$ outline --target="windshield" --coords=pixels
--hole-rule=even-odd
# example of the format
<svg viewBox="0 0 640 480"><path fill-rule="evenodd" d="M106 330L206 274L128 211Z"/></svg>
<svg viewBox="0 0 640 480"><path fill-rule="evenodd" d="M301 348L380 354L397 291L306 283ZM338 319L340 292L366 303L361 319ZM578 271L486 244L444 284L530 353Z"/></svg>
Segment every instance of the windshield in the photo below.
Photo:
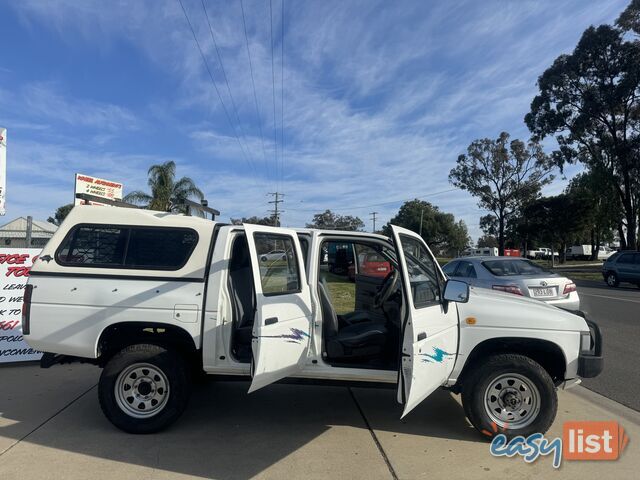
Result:
<svg viewBox="0 0 640 480"><path fill-rule="evenodd" d="M519 260L491 260L482 262L482 265L494 275L499 276L533 275L552 273L529 260L521 259Z"/></svg>

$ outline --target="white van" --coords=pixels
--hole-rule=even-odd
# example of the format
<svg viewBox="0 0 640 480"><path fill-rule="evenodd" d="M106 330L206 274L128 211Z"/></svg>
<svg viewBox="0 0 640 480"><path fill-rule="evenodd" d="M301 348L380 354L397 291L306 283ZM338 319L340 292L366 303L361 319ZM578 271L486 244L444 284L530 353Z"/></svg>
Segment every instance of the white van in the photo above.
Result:
<svg viewBox="0 0 640 480"><path fill-rule="evenodd" d="M510 436L546 431L553 422L557 407L556 387L567 387L601 372L603 364L600 329L581 315L505 293L468 287L466 283L447 279L420 235L394 225L392 238L368 233L277 228L253 225L226 225L202 219L151 211L111 207L76 206L37 258L26 289L23 324L25 338L31 346L45 352L43 366L72 361L92 362L103 369L97 393L106 418L128 433L156 432L174 422L186 407L193 374L203 373L250 380L249 393L281 380L352 385L373 383L395 388L405 416L440 386L461 394L465 412L472 424L482 433L503 432ZM320 259L331 244L349 244L357 253L374 252L392 265L385 278L356 274L354 283L344 274L331 273ZM274 251L285 253L267 262L260 260Z"/></svg>

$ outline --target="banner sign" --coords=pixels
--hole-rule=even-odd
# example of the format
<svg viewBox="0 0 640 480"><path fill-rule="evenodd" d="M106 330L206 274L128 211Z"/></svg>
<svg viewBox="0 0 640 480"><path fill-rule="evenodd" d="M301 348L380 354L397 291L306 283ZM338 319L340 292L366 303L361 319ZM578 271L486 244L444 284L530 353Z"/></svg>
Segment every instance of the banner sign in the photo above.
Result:
<svg viewBox="0 0 640 480"><path fill-rule="evenodd" d="M0 248L0 363L22 361L39 360L43 353L33 349L23 340L21 321L23 294L33 261L40 254L40 249L14 248Z"/></svg>
<svg viewBox="0 0 640 480"><path fill-rule="evenodd" d="M7 145L6 141L7 137L7 132L6 128L0 128L0 216L4 216L6 212L5 206L6 194L6 149Z"/></svg>
<svg viewBox="0 0 640 480"><path fill-rule="evenodd" d="M75 197L79 193L89 194L111 200L122 200L123 188L123 184L116 182L76 173L75 176L74 205L80 205L88 203ZM98 202L88 202L92 205L106 205Z"/></svg>

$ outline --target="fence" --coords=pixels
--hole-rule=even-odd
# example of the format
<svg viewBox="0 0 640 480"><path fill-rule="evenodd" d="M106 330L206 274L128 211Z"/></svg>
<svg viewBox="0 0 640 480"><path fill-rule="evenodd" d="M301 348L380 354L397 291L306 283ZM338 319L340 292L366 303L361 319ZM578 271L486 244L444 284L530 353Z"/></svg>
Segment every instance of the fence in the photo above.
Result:
<svg viewBox="0 0 640 480"><path fill-rule="evenodd" d="M20 217L0 227L0 248L42 248L54 234L58 227L47 222L39 221L35 221L29 216L27 217Z"/></svg>

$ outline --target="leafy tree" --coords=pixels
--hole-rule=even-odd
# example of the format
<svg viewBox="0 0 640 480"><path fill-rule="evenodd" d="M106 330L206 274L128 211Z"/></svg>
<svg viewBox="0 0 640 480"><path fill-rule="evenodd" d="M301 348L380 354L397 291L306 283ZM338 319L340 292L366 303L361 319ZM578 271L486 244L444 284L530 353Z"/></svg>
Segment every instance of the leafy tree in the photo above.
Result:
<svg viewBox="0 0 640 480"><path fill-rule="evenodd" d="M307 228L325 229L334 230L361 231L364 229L365 223L358 217L350 216L348 215L344 216L335 213L330 210L324 210L326 211L314 215L312 222L307 224Z"/></svg>
<svg viewBox="0 0 640 480"><path fill-rule="evenodd" d="M580 174L573 178L565 192L570 197L589 206L584 218L586 233L583 237L587 237L592 247L592 260L596 260L599 247L603 241L609 241L613 239L612 233L622 215L620 203L613 186L608 181L608 177L596 171L588 171ZM582 241L576 243L582 245Z"/></svg>
<svg viewBox="0 0 640 480"><path fill-rule="evenodd" d="M584 229L589 206L579 198L565 194L540 198L525 207L523 213L528 219L530 227L536 231L538 239L559 246L560 259L563 264L566 260L566 250L568 245L575 236Z"/></svg>
<svg viewBox="0 0 640 480"><path fill-rule="evenodd" d="M467 153L459 156L456 167L450 171L449 180L455 186L467 191L478 199L478 207L487 210L491 213L480 221L485 233L497 235L500 256L504 254L506 226L510 219L526 204L537 198L542 187L553 180L551 173L553 165L551 158L545 154L540 144L533 141L526 144L520 140L509 141L510 137L508 133L502 132L496 141L488 138L475 140L468 146Z"/></svg>
<svg viewBox="0 0 640 480"><path fill-rule="evenodd" d="M538 80L539 93L534 99L525 120L529 128L539 140L553 134L560 147L553 155L560 168L566 163L581 162L609 178L623 207L626 230L626 243L628 248L636 249L636 234L640 196L640 67L640 42L625 41L623 30L607 25L587 28L572 54L559 56Z"/></svg>
<svg viewBox="0 0 640 480"><path fill-rule="evenodd" d="M55 212L53 217L48 217L47 222L54 224L58 226L63 222L74 206L74 204L72 203L58 207Z"/></svg>
<svg viewBox="0 0 640 480"><path fill-rule="evenodd" d="M640 0L632 0L626 9L622 13L616 21L616 25L626 32L632 32L639 36L640 36Z"/></svg>
<svg viewBox="0 0 640 480"><path fill-rule="evenodd" d="M231 218L231 223L235 225L240 225L245 223L258 225L271 226L275 226L275 216L274 215L267 217L257 217L259 216L244 217L237 219Z"/></svg>
<svg viewBox="0 0 640 480"><path fill-rule="evenodd" d="M151 194L141 191L133 191L126 195L123 200L127 202L138 204L143 204L147 209L168 212L188 213L185 201L194 197L201 201L204 197L202 191L196 186L192 179L187 177L183 177L176 181L176 167L175 162L171 161L164 162L166 163L151 166L148 171L148 185L151 190Z"/></svg>
<svg viewBox="0 0 640 480"><path fill-rule="evenodd" d="M454 215L440 211L438 207L421 200L416 199L404 203L400 208L398 213L383 227L382 231L387 237L391 235L391 225L400 226L421 234L426 243L436 252L456 253L466 248L471 243L467 228L463 221L456 222Z"/></svg>
<svg viewBox="0 0 640 480"><path fill-rule="evenodd" d="M495 236L486 234L478 238L477 244L477 248L493 248L498 247L498 241Z"/></svg>

